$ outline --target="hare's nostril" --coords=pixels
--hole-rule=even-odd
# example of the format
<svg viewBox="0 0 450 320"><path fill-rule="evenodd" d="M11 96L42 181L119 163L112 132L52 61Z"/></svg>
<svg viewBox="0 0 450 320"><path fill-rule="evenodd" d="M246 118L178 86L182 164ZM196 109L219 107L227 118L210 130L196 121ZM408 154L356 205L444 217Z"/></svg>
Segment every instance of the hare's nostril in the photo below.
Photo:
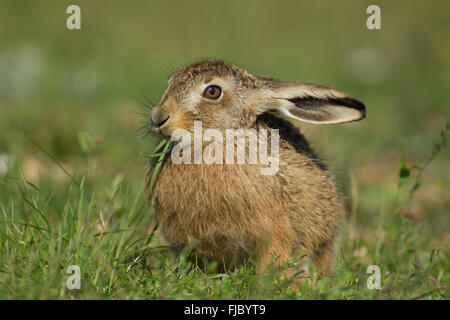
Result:
<svg viewBox="0 0 450 320"><path fill-rule="evenodd" d="M159 127L163 126L168 120L170 117L169 115L167 118L166 118L162 121L158 123L156 123L156 126Z"/></svg>

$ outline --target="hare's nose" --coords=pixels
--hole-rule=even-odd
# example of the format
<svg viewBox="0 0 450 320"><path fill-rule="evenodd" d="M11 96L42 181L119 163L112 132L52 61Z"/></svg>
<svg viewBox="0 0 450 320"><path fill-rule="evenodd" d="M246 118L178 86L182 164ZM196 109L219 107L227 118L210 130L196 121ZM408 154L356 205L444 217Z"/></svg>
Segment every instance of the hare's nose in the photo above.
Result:
<svg viewBox="0 0 450 320"><path fill-rule="evenodd" d="M162 133L162 128L165 123L169 120L170 116L167 116L160 112L159 111L161 110L154 110L149 120L149 128L152 133L159 135Z"/></svg>
<svg viewBox="0 0 450 320"><path fill-rule="evenodd" d="M175 114L176 110L176 104L170 98L163 103L161 103L155 107L152 111L149 121L149 129L154 133L159 134L163 131L170 131L169 129L171 120L168 120Z"/></svg>
<svg viewBox="0 0 450 320"><path fill-rule="evenodd" d="M154 127L160 127L166 123L170 117L170 113L166 111L164 106L159 106L152 110L150 121L150 125Z"/></svg>
<svg viewBox="0 0 450 320"><path fill-rule="evenodd" d="M165 119L161 120L154 120L152 115L151 120L151 125L152 125L159 128L160 127L162 126L167 122L170 117L171 116L167 116Z"/></svg>

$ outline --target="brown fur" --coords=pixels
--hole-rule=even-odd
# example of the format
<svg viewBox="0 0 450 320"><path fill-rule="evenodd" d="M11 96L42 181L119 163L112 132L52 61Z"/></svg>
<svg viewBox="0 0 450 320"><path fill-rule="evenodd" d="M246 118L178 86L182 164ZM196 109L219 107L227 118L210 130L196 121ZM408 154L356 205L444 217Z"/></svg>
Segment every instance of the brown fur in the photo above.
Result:
<svg viewBox="0 0 450 320"><path fill-rule="evenodd" d="M342 211L336 190L325 165L321 163L298 128L285 119L270 111L262 112L257 105L264 105L265 91L277 88L284 83L271 78L254 76L234 66L220 61L206 60L176 72L169 81L169 85L158 107L153 111L151 123L160 121L170 115L170 119L159 132L167 136L176 128L192 129L193 120L202 120L204 128L274 128L280 130L279 171L274 175L260 175L260 164L231 165L227 164L173 164L170 155L166 155L153 186L153 195L157 217L164 237L174 247L180 248L194 241L198 241L196 248L206 259L219 261L225 269L231 270L250 259L255 260L263 270L270 262L272 257L285 261L301 250L310 256L316 266L330 272L334 264L333 246L342 216ZM233 84L231 89L224 91L220 101L210 101L200 98L197 106L188 105L186 100L199 83L214 81L214 79L228 79ZM154 166L154 162L149 171L147 181L148 190Z"/></svg>

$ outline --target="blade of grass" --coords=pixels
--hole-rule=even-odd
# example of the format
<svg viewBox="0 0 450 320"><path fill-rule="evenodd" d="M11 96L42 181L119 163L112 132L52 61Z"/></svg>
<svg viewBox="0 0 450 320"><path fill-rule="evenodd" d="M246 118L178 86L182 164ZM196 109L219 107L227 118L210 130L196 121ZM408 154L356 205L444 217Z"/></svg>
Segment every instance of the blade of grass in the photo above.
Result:
<svg viewBox="0 0 450 320"><path fill-rule="evenodd" d="M150 193L152 197L153 195L153 186L154 180L161 166L164 159L165 154L167 153L171 144L171 140L163 140L157 147L156 152L164 142L166 143L162 153L161 153L153 171L152 176L150 182Z"/></svg>

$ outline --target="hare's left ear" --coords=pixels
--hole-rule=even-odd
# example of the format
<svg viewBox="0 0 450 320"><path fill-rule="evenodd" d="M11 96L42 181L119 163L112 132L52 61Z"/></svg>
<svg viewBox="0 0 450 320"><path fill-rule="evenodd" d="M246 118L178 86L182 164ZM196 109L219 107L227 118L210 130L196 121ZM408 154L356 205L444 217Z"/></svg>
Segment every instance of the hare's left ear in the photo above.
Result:
<svg viewBox="0 0 450 320"><path fill-rule="evenodd" d="M365 118L366 114L365 105L356 99L342 92L335 89L319 85L304 83L297 83L274 81L271 89L264 90L263 98L259 100L260 102L256 107L261 113L270 110L276 110L291 118L307 122L321 124L333 124L357 121Z"/></svg>

